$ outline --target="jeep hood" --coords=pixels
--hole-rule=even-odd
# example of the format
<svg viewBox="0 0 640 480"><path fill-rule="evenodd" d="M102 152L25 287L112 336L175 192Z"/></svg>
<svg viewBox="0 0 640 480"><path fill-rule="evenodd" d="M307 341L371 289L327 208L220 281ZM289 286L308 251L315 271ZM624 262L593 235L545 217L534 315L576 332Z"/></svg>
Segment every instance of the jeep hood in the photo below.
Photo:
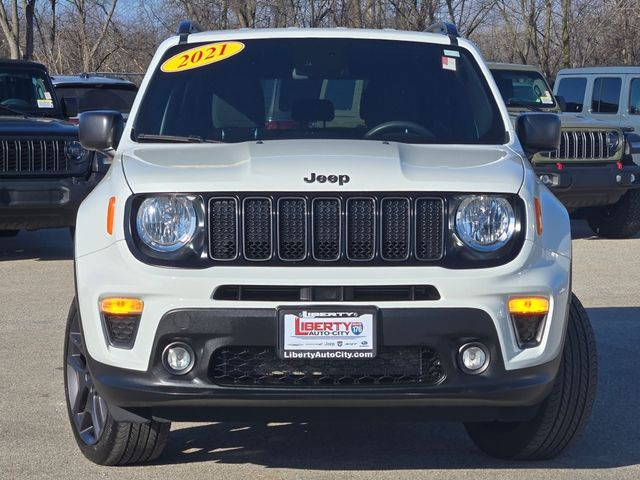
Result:
<svg viewBox="0 0 640 480"><path fill-rule="evenodd" d="M138 144L121 155L124 172L133 193L166 192L178 192L301 191L413 191L517 193L523 181L524 167L522 158L507 147L471 145L467 146L413 145L376 141L328 140L280 140L231 144ZM305 182L312 174L328 176L349 175L348 184Z"/></svg>
<svg viewBox="0 0 640 480"><path fill-rule="evenodd" d="M78 136L78 126L74 125L62 120L48 117L23 116L5 115L4 113L0 115L0 136L4 137L21 136Z"/></svg>

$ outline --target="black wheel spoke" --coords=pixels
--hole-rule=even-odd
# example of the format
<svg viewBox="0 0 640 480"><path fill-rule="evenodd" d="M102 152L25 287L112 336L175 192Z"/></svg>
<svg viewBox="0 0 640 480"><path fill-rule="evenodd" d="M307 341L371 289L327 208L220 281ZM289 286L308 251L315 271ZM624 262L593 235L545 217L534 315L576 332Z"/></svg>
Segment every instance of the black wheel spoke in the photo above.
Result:
<svg viewBox="0 0 640 480"><path fill-rule="evenodd" d="M80 330L77 316L69 331L67 339L67 346L66 369L68 402L73 423L81 439L88 445L93 445L99 440L102 433L108 417L108 409L106 403L96 391L92 378L87 366L83 339Z"/></svg>

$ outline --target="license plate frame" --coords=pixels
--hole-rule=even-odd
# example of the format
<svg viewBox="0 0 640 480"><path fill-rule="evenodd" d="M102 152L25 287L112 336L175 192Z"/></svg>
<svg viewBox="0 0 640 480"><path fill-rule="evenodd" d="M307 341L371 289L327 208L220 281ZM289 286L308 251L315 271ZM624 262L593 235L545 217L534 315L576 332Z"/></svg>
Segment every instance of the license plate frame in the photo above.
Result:
<svg viewBox="0 0 640 480"><path fill-rule="evenodd" d="M371 359L377 355L377 336L379 312L375 306L293 306L279 307L277 311L278 321L278 356L285 360L299 359L303 360L314 359L340 360ZM320 328L316 328L316 323L321 323ZM296 325L296 316L299 321Z"/></svg>

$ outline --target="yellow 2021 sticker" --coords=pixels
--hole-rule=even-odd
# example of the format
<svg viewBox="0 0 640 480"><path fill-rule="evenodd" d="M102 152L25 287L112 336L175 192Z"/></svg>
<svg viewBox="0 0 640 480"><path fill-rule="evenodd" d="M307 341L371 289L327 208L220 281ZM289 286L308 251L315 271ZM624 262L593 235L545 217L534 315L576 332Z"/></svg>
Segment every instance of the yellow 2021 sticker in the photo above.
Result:
<svg viewBox="0 0 640 480"><path fill-rule="evenodd" d="M161 70L168 73L184 71L204 66L224 60L239 53L244 49L245 45L241 42L230 41L226 42L220 42L208 44L190 49L173 56L165 61L161 66Z"/></svg>

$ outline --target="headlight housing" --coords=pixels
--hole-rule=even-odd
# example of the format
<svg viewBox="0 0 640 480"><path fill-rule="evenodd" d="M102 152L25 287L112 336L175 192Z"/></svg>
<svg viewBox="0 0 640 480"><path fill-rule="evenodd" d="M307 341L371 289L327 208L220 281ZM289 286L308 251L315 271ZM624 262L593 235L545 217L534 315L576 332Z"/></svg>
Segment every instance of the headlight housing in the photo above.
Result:
<svg viewBox="0 0 640 480"><path fill-rule="evenodd" d="M474 250L482 252L494 252L505 246L512 238L516 229L516 220L514 211L512 206L506 198L498 196L475 195L463 199L457 209L455 217L455 230L460 240L466 245Z"/></svg>
<svg viewBox="0 0 640 480"><path fill-rule="evenodd" d="M610 131L607 135L607 143L608 147L611 152L615 152L618 148L620 144L620 136L618 132L616 131Z"/></svg>
<svg viewBox="0 0 640 480"><path fill-rule="evenodd" d="M188 245L194 237L198 223L196 211L192 200L184 195L160 195L147 198L140 204L136 217L136 230L141 241L150 248L158 252L174 252Z"/></svg>
<svg viewBox="0 0 640 480"><path fill-rule="evenodd" d="M78 141L72 141L67 144L65 150L65 154L68 159L75 162L79 163L87 159L90 153L90 151L83 148Z"/></svg>

